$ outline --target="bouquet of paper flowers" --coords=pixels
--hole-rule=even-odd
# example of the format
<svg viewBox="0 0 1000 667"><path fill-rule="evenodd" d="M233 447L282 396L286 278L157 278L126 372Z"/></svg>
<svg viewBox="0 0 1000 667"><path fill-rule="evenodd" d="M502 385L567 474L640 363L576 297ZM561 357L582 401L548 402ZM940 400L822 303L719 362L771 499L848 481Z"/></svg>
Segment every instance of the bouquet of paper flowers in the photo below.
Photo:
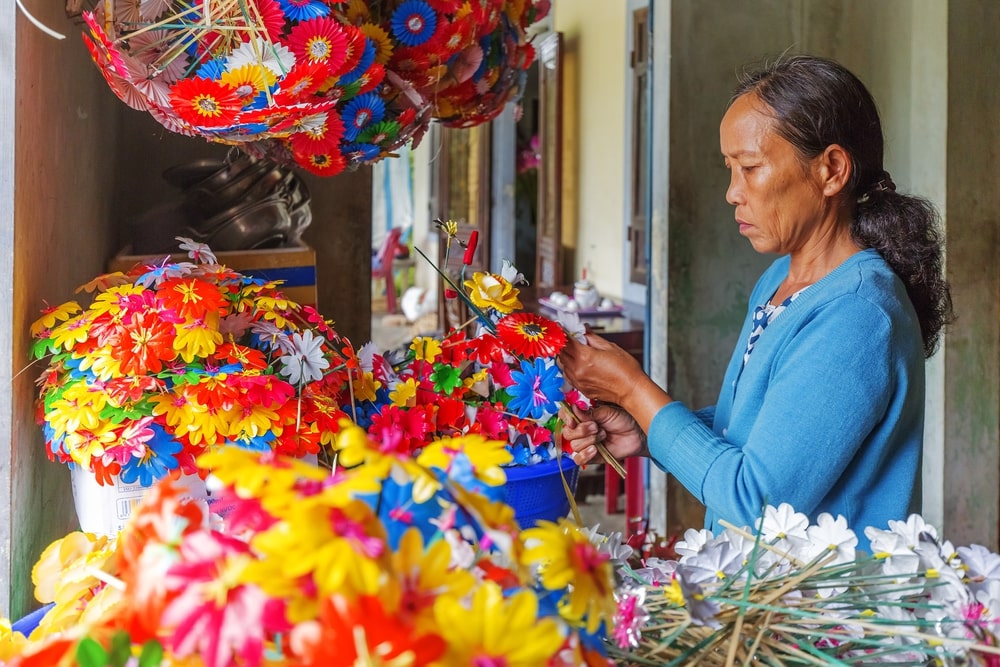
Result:
<svg viewBox="0 0 1000 667"><path fill-rule="evenodd" d="M767 507L753 530L729 526L718 536L706 530L688 530L675 547L677 560L650 558L637 562L630 548L614 540L608 549L619 576L619 618L610 634L616 646L609 651L621 664L640 665L864 665L890 663L913 665L1000 665L1000 556L979 545L957 548L916 514L903 521L889 521L888 529L868 526L863 532L870 542L871 554L856 549L859 539L843 518L821 513L815 524L787 504Z"/></svg>
<svg viewBox="0 0 1000 667"><path fill-rule="evenodd" d="M462 477L502 478L503 442L482 443L476 436L434 442L415 458L385 453L358 427L346 424L335 444L342 457L367 464L329 471L278 455L230 448L202 455L200 461L225 484L221 493L230 507L223 526L209 526L197 505L186 502L172 485L165 481L151 489L116 542L76 532L49 546L32 572L38 599L51 605L28 639L0 623L0 664L21 667L130 665L208 667L327 667L363 665L548 665L553 666L608 665L601 638L618 613L611 562L585 532L565 521L519 530L510 507L463 488ZM381 488L389 478L390 458L396 480L406 480L432 511L401 532L379 517L377 505L389 505L395 518L409 514L414 497L387 497Z"/></svg>
<svg viewBox="0 0 1000 667"><path fill-rule="evenodd" d="M122 481L146 486L175 469L194 474L198 454L227 445L300 457L316 453L331 442L344 415L338 402L341 387L364 381L361 372L347 362L354 358L349 342L341 338L313 308L295 304L282 295L279 284L238 273L219 264L206 246L181 239L193 260L136 266L131 272L103 275L81 288L95 295L85 308L74 300L48 309L31 327L34 357L49 361L39 380L38 420L43 424L48 457L90 470L102 484L119 474Z"/></svg>
<svg viewBox="0 0 1000 667"><path fill-rule="evenodd" d="M464 268L470 265L477 246L477 231L464 246L462 286L443 275L449 297L465 299L472 316L468 322L440 337L416 337L403 353L373 354L368 363L373 370L377 388L374 394L357 402L357 422L366 428L370 436L387 448L413 452L441 437L474 433L507 442L513 457L511 465L529 465L549 461L560 455L558 410L563 402L586 406L589 401L566 382L554 358L567 342L567 335L583 335L583 328L578 318L556 321L537 314L523 311L518 296L523 277L506 261L500 273L474 272L466 278Z"/></svg>
<svg viewBox="0 0 1000 667"><path fill-rule="evenodd" d="M284 164L296 164L320 175L335 175L350 166L377 161L410 142L418 144L432 116L452 125L469 126L489 120L520 95L523 79L534 54L526 35L527 26L547 13L548 0L390 0L386 1L294 0L131 0L98 3L94 12L85 12L85 43L113 92L130 107L147 112L172 132L243 147L248 153Z"/></svg>

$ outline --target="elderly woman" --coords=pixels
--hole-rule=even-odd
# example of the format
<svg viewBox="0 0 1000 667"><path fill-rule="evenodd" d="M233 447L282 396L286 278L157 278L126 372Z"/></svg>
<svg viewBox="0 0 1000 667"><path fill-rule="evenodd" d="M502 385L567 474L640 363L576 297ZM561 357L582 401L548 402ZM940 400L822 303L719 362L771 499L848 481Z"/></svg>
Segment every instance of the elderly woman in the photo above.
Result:
<svg viewBox="0 0 1000 667"><path fill-rule="evenodd" d="M738 525L752 525L765 504L788 503L814 520L822 512L844 516L867 549L863 527L881 527L920 508L915 486L920 467L924 410L924 358L932 353L951 310L948 289L942 275L942 244L934 208L924 200L900 194L883 166L883 137L876 105L861 81L837 63L814 57L790 57L741 80L720 125L721 152L731 177L726 200L734 206L737 228L757 252L780 254L753 288L745 321L715 405L695 412L657 386L625 351L591 334L586 345L571 342L559 359L567 379L596 401L592 411L566 415L565 435L579 464L594 459L601 440L616 458L645 455L674 476L706 506L706 527L718 532L720 518Z"/></svg>

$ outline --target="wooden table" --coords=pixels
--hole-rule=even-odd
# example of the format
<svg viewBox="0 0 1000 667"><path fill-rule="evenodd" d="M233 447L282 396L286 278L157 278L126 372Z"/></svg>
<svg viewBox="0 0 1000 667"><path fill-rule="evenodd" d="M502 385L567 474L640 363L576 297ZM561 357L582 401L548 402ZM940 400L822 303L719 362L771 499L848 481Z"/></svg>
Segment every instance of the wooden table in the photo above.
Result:
<svg viewBox="0 0 1000 667"><path fill-rule="evenodd" d="M620 313L591 315L581 315L581 320L593 332L625 349L642 364L644 360L645 308L637 304L623 303L624 308ZM625 461L626 476L624 481L626 524L626 538L633 545L641 544L645 536L646 522L645 493L645 460L641 458L630 458ZM557 311L539 302L539 298L545 298L554 291L572 295L572 286L562 286L552 289L521 288L519 296L525 310L548 316L554 315ZM604 478L605 510L608 514L619 513L618 502L622 480L611 467L605 465Z"/></svg>

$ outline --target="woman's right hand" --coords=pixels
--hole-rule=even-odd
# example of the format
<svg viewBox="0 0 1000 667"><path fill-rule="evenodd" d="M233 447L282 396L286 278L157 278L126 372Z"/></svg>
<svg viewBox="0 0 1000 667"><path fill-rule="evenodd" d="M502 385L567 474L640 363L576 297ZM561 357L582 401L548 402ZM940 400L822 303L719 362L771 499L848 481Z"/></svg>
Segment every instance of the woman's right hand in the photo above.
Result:
<svg viewBox="0 0 1000 667"><path fill-rule="evenodd" d="M607 404L598 404L588 411L584 411L574 406L570 406L571 412L567 411L567 406L561 409L559 415L563 422L562 438L569 443L574 452L573 459L579 465L586 464L598 456L597 443L602 442L615 459L622 459L633 456L647 455L646 436L633 417L620 407Z"/></svg>

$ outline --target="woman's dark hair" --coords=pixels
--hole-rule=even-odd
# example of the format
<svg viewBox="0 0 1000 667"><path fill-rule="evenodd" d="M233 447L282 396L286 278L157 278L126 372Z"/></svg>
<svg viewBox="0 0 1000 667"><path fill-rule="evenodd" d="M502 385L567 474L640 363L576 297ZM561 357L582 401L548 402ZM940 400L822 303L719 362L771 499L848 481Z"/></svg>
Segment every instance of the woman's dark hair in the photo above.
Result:
<svg viewBox="0 0 1000 667"><path fill-rule="evenodd" d="M844 193L857 206L850 233L859 245L877 250L901 279L919 318L925 354L928 358L935 351L943 326L952 319L950 292L943 273L943 243L938 214L933 204L924 199L899 193L883 165L884 140L879 114L872 96L861 81L843 66L831 60L810 56L788 56L756 71L743 74L730 102L747 93L752 93L769 106L776 122L776 132L795 147L804 159L812 159L834 143L841 146L850 157L852 168Z"/></svg>

